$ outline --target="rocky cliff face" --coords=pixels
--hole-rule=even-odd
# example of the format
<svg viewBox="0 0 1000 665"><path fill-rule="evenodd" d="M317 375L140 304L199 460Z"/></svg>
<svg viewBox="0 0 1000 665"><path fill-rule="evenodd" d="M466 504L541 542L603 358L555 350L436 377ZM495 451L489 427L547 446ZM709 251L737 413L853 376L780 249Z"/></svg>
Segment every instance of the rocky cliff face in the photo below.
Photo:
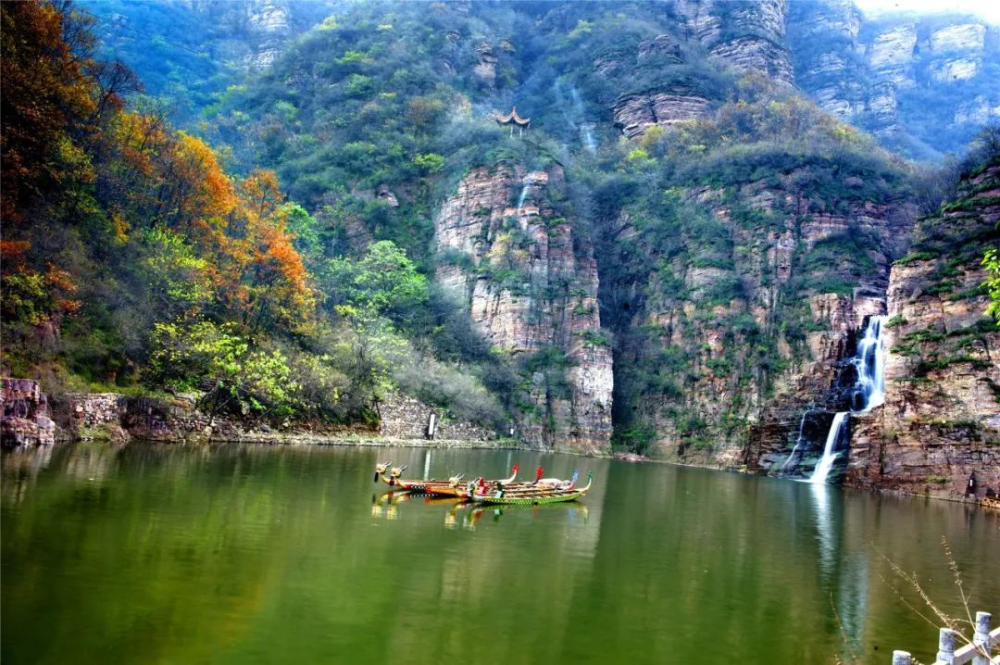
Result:
<svg viewBox="0 0 1000 665"><path fill-rule="evenodd" d="M294 37L321 21L333 10L334 2L327 0L311 0L304 2L293 2L289 0L181 0L175 3L133 3L110 0L99 2L84 0L83 6L105 20L103 39L109 48L117 51L127 60L137 61L138 72L146 80L152 79L144 69L165 63L147 63L143 51L149 49L149 40L153 39L156 50L176 47L177 58L166 65L170 68L187 66L202 76L204 64L192 59L193 53L253 73L264 69L274 61ZM190 72L178 71L182 77Z"/></svg>
<svg viewBox="0 0 1000 665"><path fill-rule="evenodd" d="M1000 85L997 81L999 58L997 29L972 16L896 15L875 20L866 19L849 0L821 0L814 2L798 1L789 4L788 45L793 57L797 82L830 113L878 134L889 145L920 159L936 158L943 152L960 152L979 126L1000 116Z"/></svg>
<svg viewBox="0 0 1000 665"><path fill-rule="evenodd" d="M0 446L9 447L40 445L52 445L55 440L55 425L50 416L47 398L35 380L4 378L0 380Z"/></svg>
<svg viewBox="0 0 1000 665"><path fill-rule="evenodd" d="M240 53L240 58L244 66L251 70L258 71L267 67L275 60L293 36L311 26L316 17L313 13L324 3L295 3L288 0L252 0L240 2L230 2L214 0L190 0L189 4L192 10L226 33L223 46L229 50Z"/></svg>
<svg viewBox="0 0 1000 665"><path fill-rule="evenodd" d="M824 432L838 404L837 378L858 330L869 315L884 313L890 263L903 252L916 212L904 202L857 202L836 209L795 184L795 174L789 174L785 187L761 180L731 191L700 189L686 191L678 205L683 224L671 239L680 244L662 248L624 214L606 230L607 272L618 274L617 265L630 263L629 254L640 254L654 270L620 277L602 276L602 303L619 342L616 358L616 432L625 438L646 437L654 455L668 459L724 466L748 465L766 471L778 470L796 444L804 412L811 411L807 428ZM806 467L815 463L823 441L817 434L808 445Z"/></svg>
<svg viewBox="0 0 1000 665"><path fill-rule="evenodd" d="M981 497L988 487L1000 492L1000 329L985 314L987 298L981 286L986 276L980 263L986 243L1000 244L1000 161L995 164L965 182L958 201L945 207L946 213L920 223L913 254L893 266L887 296L889 323L887 342L890 352L886 367L887 393L885 406L859 418L853 433L846 483L862 486L886 487L953 497L962 497L972 476Z"/></svg>
<svg viewBox="0 0 1000 665"><path fill-rule="evenodd" d="M436 275L440 283L458 295L468 308L476 328L497 348L511 354L522 369L525 380L523 400L518 417L517 434L531 442L584 450L608 449L611 431L612 370L610 345L602 333L597 301L597 270L591 245L552 205L563 185L561 168L555 166L543 171L527 171L518 165L502 164L493 169L477 168L462 180L455 195L447 200L435 219L436 245L440 260Z"/></svg>
<svg viewBox="0 0 1000 665"><path fill-rule="evenodd" d="M627 138L634 138L643 134L650 127L655 125L668 127L677 123L706 115L710 109L710 103L705 97L687 94L671 94L663 92L652 92L652 93L624 96L617 101L613 110L615 123Z"/></svg>
<svg viewBox="0 0 1000 665"><path fill-rule="evenodd" d="M706 0L679 0L676 4L677 13L687 21L687 28L710 52L713 57L741 71L752 71L766 74L781 84L792 86L794 77L789 55L784 45L786 12L786 0L765 0L758 2Z"/></svg>

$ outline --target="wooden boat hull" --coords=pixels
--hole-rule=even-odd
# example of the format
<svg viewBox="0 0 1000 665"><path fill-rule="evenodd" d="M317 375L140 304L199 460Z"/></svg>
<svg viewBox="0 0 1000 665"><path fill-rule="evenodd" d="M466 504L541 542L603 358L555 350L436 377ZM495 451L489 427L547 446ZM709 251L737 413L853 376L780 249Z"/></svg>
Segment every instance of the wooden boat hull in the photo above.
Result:
<svg viewBox="0 0 1000 665"><path fill-rule="evenodd" d="M465 498L472 497L466 485L459 486L447 486L443 487L439 486L430 487L424 491L427 493L441 496ZM531 482L524 482L520 483L512 483L504 486L505 492L511 494L515 494L527 492L545 492L556 491L552 489L540 488Z"/></svg>
<svg viewBox="0 0 1000 665"><path fill-rule="evenodd" d="M480 496L478 495L471 497L475 502L502 505L518 505L522 506L541 505L574 501L586 495L586 490L575 490L567 492L504 495L498 496L494 493Z"/></svg>

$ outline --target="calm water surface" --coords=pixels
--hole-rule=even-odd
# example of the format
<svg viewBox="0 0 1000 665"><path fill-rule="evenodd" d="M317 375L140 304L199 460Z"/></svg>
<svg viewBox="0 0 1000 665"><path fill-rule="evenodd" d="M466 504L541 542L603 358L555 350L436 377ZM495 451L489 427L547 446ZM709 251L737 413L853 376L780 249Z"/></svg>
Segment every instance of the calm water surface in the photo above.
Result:
<svg viewBox="0 0 1000 665"><path fill-rule="evenodd" d="M125 446L79 444L49 451L4 454L2 492L2 659L4 663L429 663L437 660L516 663L831 663L853 651L866 663L888 664L892 648L908 648L930 662L937 631L908 610L892 589L913 602L913 593L893 576L881 553L924 578L934 597L953 612L960 607L939 540L946 536L965 575L974 608L1000 613L1000 518L947 502L881 497L791 482L659 465L642 465L520 452L254 447ZM416 499L379 502L384 488L371 483L376 458L408 464L413 475L443 476L455 470L500 477L515 460L526 470L543 463L547 475L568 476L577 465L596 471L595 489L583 502L531 509L478 510Z"/></svg>

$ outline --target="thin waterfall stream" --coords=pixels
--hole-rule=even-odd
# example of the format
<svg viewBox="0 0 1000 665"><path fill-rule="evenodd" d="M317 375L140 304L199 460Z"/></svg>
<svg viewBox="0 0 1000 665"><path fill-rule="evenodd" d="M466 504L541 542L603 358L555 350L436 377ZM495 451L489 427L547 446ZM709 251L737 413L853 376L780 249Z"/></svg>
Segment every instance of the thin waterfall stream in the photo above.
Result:
<svg viewBox="0 0 1000 665"><path fill-rule="evenodd" d="M517 217L520 218L523 206L530 184L527 180L523 185L519 198L517 208Z"/></svg>
<svg viewBox="0 0 1000 665"><path fill-rule="evenodd" d="M823 454L808 482L820 484L826 483L830 472L840 454L837 450L842 431L847 424L851 413L863 413L883 404L885 400L885 348L882 330L887 317L883 315L874 315L870 317L863 336L859 341L855 356L850 361L856 371L857 376L852 390L850 410L836 413L830 427L825 444Z"/></svg>
<svg viewBox="0 0 1000 665"><path fill-rule="evenodd" d="M807 418L812 411L812 407L804 412L801 419L796 442L790 454L786 459L780 468L779 473L784 473L790 466L794 469L796 464L797 454L800 456L799 451L802 445L804 438L804 430Z"/></svg>

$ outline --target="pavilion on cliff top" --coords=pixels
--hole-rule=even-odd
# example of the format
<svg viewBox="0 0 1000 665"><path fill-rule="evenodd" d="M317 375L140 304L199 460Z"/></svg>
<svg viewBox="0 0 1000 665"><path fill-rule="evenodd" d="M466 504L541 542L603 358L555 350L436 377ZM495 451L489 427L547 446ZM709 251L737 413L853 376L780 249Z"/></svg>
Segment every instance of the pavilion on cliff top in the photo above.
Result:
<svg viewBox="0 0 1000 665"><path fill-rule="evenodd" d="M530 119L521 118L517 113L515 105L509 115L497 115L496 120L499 125L509 125L511 136L513 135L513 130L516 125L519 130L519 135L523 134L523 131L530 126Z"/></svg>

